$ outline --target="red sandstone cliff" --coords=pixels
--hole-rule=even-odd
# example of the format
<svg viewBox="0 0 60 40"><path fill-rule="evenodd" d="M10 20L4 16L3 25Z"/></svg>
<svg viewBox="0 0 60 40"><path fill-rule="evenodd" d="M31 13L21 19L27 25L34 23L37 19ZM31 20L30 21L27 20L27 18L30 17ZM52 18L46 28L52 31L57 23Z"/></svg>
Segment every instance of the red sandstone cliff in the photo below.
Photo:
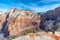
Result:
<svg viewBox="0 0 60 40"><path fill-rule="evenodd" d="M6 25L8 26L8 29L7 29L9 33L9 35L15 35L20 33L24 30L29 30L27 29L31 30L35 29L39 30L39 26L41 19L40 21L40 16L35 13L34 11L26 10L21 10L14 8L15 9L11 9L5 13L7 14L5 15L1 15L0 20L1 20L0 24L1 22L1 26L5 27L3 25L7 26ZM4 22L7 20L7 23L6 23L2 25L3 21ZM8 15L9 15L9 16L8 17ZM7 17L7 18L6 19L6 17ZM2 28L2 30L3 30L3 29ZM6 30L6 32L7 32L7 31ZM4 20L5 20L5 21L4 21Z"/></svg>

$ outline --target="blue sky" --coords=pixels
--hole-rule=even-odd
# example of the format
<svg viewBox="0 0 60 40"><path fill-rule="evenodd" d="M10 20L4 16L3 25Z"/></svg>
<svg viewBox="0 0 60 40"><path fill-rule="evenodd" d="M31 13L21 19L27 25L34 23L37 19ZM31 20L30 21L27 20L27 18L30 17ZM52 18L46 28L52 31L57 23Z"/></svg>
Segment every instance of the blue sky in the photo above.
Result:
<svg viewBox="0 0 60 40"><path fill-rule="evenodd" d="M49 10L55 9L56 7L60 7L60 0L0 0L0 10L7 11L8 9L15 8L21 9L26 10L24 9L33 10L37 12L45 12Z"/></svg>

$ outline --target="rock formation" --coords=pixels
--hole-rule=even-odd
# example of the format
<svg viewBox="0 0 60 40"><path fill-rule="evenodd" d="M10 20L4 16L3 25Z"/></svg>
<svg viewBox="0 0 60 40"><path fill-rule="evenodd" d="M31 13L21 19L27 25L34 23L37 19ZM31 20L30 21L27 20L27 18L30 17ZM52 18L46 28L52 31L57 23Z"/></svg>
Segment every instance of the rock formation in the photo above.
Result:
<svg viewBox="0 0 60 40"><path fill-rule="evenodd" d="M54 10L50 10L41 15L43 20L50 20L54 20L54 21L58 19L56 18L60 18L60 7L56 8ZM44 18L45 19L43 19L43 18Z"/></svg>
<svg viewBox="0 0 60 40"><path fill-rule="evenodd" d="M1 15L1 17L4 17L0 19L1 21L0 23L1 23L2 27L1 29L3 29L4 32L6 32L8 30L9 31L9 35L15 35L21 33L22 31L24 31L24 30L33 30L33 29L39 30L39 24L40 24L40 21L42 21L40 20L40 16L36 14L36 12L33 11L30 11L30 10L20 10L15 8L14 9L11 9L6 12L5 15ZM6 18L8 14L9 14L8 18ZM6 26L8 26L8 28ZM4 29L6 29L6 31ZM3 26L3 25L5 25ZM5 16L6 15L6 16ZM7 29L6 28L7 28ZM7 34L7 33L6 33Z"/></svg>
<svg viewBox="0 0 60 40"><path fill-rule="evenodd" d="M53 25L50 25L51 23L49 23L49 20L51 20L51 22L54 21L55 22L56 21L56 26L59 26L60 27L60 22L59 22L60 21L60 11L59 12L60 8L56 8L57 9L51 10L51 11L47 11L45 14L43 13L43 14L41 14L41 16L35 12L30 10L20 10L15 8L14 9L11 9L6 12L0 12L0 13L3 13L3 14L0 14L0 29L1 31L0 32L2 32L4 35L2 35L6 37L7 36L7 37L16 37L16 36L20 36L12 40L17 40L17 39L20 40L21 39L21 40L45 40L46 39L46 40L60 40L60 35L56 34L57 32L55 34L51 34L51 33L45 33L45 32L42 33L42 32L40 32L42 30L39 28L43 26L43 23L47 23L47 27L46 27L47 29L50 28L50 29L52 28L53 29L52 27ZM39 32L39 33L35 33L35 32ZM32 33L32 34L28 34L28 33ZM48 23L50 24L48 25ZM26 35L27 33L28 35ZM44 28L46 25L45 25ZM48 23L47 23L48 22ZM53 23L52 23L53 24ZM49 26L49 27L48 27ZM51 28L50 27L51 27ZM55 28L55 27L54 27ZM60 33L59 33L60 34ZM8 35L7 34L8 34ZM25 36L24 36L25 35Z"/></svg>
<svg viewBox="0 0 60 40"><path fill-rule="evenodd" d="M41 25L40 26L41 29L43 29L44 31L48 29L48 31L53 31L54 32L53 29L56 31L58 31L57 29L60 29L60 26L59 25L60 25L59 23L60 23L60 7L56 8L54 10L50 10L44 13L44 14L41 14L41 19L42 21L41 21ZM48 22L48 21L51 21L51 22ZM54 21L54 23L52 23ZM47 27L45 27L46 25ZM51 30L49 28L51 28ZM51 26L50 23L51 23ZM53 25L53 28L52 25ZM44 29L46 29L44 30ZM47 21L47 22L46 22ZM48 24L49 23L49 24ZM49 25L50 25L50 26ZM48 26L49 26L49 27ZM59 27L58 26L59 26Z"/></svg>

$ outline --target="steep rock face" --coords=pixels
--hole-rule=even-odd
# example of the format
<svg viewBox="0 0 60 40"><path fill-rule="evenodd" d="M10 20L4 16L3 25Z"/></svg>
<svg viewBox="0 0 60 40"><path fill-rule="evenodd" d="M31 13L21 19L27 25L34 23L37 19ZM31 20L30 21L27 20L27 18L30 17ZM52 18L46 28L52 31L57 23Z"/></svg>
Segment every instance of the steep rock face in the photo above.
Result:
<svg viewBox="0 0 60 40"><path fill-rule="evenodd" d="M35 13L35 12L27 10L21 10L14 8L15 9L10 9L10 10L6 12L6 16L1 16L5 18L2 19L2 17L0 20L4 21L2 20L6 20L3 22L2 23L4 24L1 24L6 26L4 27L3 25L2 29L3 31L4 28L8 28L6 29L5 29L7 33L6 32L6 35L9 31L9 35L15 35L20 33L25 30L31 30L35 29L39 30L39 26L41 19L40 21L40 16ZM6 24L6 22L7 22L7 23ZM8 29L8 32L7 31Z"/></svg>
<svg viewBox="0 0 60 40"><path fill-rule="evenodd" d="M60 7L56 8L54 10L50 10L43 14L41 14L41 19L42 21L41 21L41 24L40 27L42 30L44 30L44 31L48 29L48 32L50 30L50 31L54 29L55 31L58 31L58 29L60 29L60 26L59 26L60 24L59 23L60 23ZM48 22L48 21L51 21L51 22ZM47 24L50 24L47 26ZM53 21L55 22L53 23ZM46 25L47 27L45 27ZM49 29L50 27L51 29ZM51 26L50 23L51 23ZM52 25L53 25L53 28ZM47 22L46 22L47 21ZM48 22L48 23L47 22ZM46 24L45 24L46 23ZM50 26L49 25L50 25ZM49 27L48 26L49 26ZM45 29L46 28L46 29ZM45 29L45 30L44 29ZM53 32L54 32L54 31Z"/></svg>

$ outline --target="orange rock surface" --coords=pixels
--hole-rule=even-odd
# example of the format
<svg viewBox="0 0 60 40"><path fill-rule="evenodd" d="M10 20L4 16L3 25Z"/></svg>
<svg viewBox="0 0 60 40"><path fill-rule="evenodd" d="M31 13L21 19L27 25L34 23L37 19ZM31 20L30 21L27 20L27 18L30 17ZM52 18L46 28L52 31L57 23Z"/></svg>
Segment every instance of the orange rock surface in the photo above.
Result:
<svg viewBox="0 0 60 40"><path fill-rule="evenodd" d="M31 30L34 29L39 29L39 25L41 20L40 21L40 16L35 13L36 12L26 10L18 11L17 10L18 9L11 10L13 11L10 10L8 13L9 13L9 18L7 19L8 21L8 28L10 35L15 35L21 33L21 31L25 30L30 28ZM16 11L14 12L13 13L14 10ZM17 17L17 15L18 15L18 16Z"/></svg>

